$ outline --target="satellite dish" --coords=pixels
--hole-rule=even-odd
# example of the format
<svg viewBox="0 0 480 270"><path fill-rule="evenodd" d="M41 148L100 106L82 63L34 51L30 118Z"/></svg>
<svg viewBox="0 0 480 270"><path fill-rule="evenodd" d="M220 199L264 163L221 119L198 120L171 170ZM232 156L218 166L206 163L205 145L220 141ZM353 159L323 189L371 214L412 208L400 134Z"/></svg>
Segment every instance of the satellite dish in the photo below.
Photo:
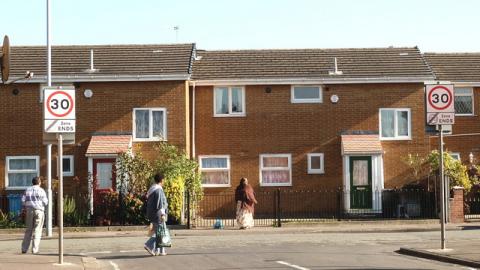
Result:
<svg viewBox="0 0 480 270"><path fill-rule="evenodd" d="M6 34L3 41L3 45L2 49L0 53L0 60L1 78L3 83L4 83L8 80L10 69L10 48L9 39L7 35Z"/></svg>

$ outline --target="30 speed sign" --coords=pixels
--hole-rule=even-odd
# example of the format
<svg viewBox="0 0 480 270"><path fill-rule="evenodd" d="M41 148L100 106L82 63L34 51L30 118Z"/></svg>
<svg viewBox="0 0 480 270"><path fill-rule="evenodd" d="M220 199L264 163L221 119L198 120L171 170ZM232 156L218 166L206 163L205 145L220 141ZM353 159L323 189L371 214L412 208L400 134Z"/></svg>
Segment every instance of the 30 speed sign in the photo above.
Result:
<svg viewBox="0 0 480 270"><path fill-rule="evenodd" d="M454 106L454 89L453 85L447 84L439 85L441 84L433 84L431 85L426 85L426 97L427 119L427 123L430 125L449 125L454 124L455 109Z"/></svg>
<svg viewBox="0 0 480 270"><path fill-rule="evenodd" d="M68 133L75 132L75 89L68 89L52 87L52 88L44 88L44 127L45 132L52 133Z"/></svg>

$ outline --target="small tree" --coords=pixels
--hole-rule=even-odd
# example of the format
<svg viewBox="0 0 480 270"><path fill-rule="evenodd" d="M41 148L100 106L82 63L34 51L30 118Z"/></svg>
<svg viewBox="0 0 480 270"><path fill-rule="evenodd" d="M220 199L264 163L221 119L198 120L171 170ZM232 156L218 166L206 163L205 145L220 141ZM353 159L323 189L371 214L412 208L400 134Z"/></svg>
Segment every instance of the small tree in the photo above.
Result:
<svg viewBox="0 0 480 270"><path fill-rule="evenodd" d="M165 143L159 143L155 148L158 153L158 157L155 161L153 166L155 170L163 173L166 179L165 188L166 195L169 202L169 213L178 221L181 217L181 210L183 206L183 197L186 189L189 193L193 202L201 200L203 194L200 175L198 171L198 164L195 160L191 160L185 153L179 150L176 146Z"/></svg>
<svg viewBox="0 0 480 270"><path fill-rule="evenodd" d="M417 153L413 155L413 154L409 153L406 157L402 159L404 163L412 169L412 175L413 179L417 182L425 176L426 172L426 157L421 156Z"/></svg>
<svg viewBox="0 0 480 270"><path fill-rule="evenodd" d="M153 176L153 168L150 162L142 157L141 153L138 153L134 156L130 148L127 152L122 153L118 156L116 165L117 181L118 181L117 186L119 190L123 193L130 194L136 194L138 195L145 194L151 184L151 180Z"/></svg>
<svg viewBox="0 0 480 270"><path fill-rule="evenodd" d="M471 190L472 184L467 172L467 167L458 160L452 158L451 155L444 151L443 157L444 156L444 174L450 178L450 184L455 186L459 186L463 187L467 191ZM428 156L427 160L430 165L430 173L432 174L438 172L440 165L440 153L434 149Z"/></svg>

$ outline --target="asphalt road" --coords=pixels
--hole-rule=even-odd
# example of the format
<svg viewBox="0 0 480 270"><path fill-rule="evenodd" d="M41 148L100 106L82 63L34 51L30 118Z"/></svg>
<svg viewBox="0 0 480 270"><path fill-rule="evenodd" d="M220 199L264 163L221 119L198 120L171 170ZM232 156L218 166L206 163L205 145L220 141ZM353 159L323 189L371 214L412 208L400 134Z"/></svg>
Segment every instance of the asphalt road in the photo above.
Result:
<svg viewBox="0 0 480 270"><path fill-rule="evenodd" d="M65 240L65 254L95 257L113 269L143 270L152 269L207 269L211 270L255 269L393 269L472 269L467 267L443 263L398 254L394 252L401 247L435 247L440 245L439 232L339 233L322 233L313 231L301 232L286 232L238 231L238 233L226 233L204 234L202 231L183 235L180 231L173 239L174 247L167 250L168 256L151 257L143 248L143 244L146 239L141 233L112 237L78 238ZM466 244L480 238L480 230L448 231L448 241ZM42 241L41 251L47 253L56 253L58 240L46 239ZM12 246L20 246L20 240L0 240L0 252L11 250Z"/></svg>

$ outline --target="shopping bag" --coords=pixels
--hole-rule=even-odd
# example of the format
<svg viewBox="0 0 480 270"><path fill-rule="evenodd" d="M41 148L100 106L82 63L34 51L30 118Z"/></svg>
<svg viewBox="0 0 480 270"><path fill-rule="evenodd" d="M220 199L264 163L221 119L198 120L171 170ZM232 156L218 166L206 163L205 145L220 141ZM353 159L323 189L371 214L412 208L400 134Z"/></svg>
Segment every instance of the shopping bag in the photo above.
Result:
<svg viewBox="0 0 480 270"><path fill-rule="evenodd" d="M156 236L157 243L157 247L171 247L171 238L169 230L167 227L165 222L158 224L158 226Z"/></svg>

